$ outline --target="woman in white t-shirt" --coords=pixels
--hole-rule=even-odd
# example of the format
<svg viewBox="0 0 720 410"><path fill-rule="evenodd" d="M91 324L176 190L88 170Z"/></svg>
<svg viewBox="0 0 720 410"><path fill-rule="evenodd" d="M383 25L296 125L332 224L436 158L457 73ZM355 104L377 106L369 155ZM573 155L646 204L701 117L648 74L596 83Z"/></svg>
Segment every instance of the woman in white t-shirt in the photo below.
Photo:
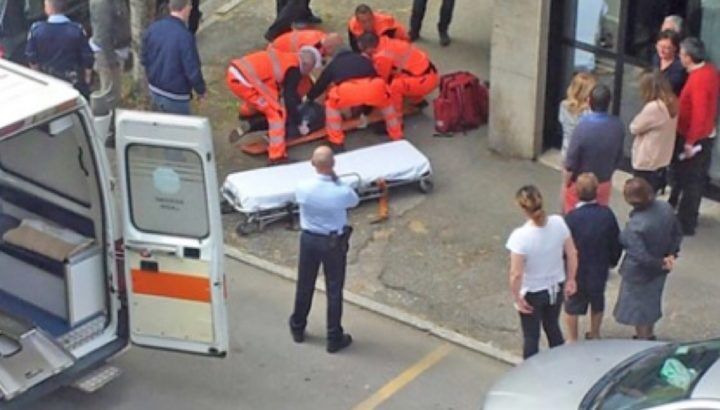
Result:
<svg viewBox="0 0 720 410"><path fill-rule="evenodd" d="M546 334L549 346L554 347L565 343L559 324L559 317L564 296L570 296L576 292L577 252L569 230L562 217L557 215L547 216L543 208L542 196L535 186L523 186L516 194L516 201L528 219L526 223L513 231L505 245L510 252L510 288L520 317L523 334L523 357L527 358L538 353L541 323Z"/></svg>

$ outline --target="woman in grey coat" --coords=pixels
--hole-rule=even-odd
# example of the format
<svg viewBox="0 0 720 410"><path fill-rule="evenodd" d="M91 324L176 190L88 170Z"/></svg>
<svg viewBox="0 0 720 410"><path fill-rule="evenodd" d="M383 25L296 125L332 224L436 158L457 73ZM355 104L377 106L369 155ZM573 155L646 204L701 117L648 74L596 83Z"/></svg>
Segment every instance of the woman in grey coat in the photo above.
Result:
<svg viewBox="0 0 720 410"><path fill-rule="evenodd" d="M615 319L622 324L635 326L636 334L634 338L654 340L654 324L662 317L662 295L667 275L672 269L679 251L682 238L681 228L672 208L667 202L655 200L653 189L643 178L632 178L626 182L624 189L624 198L633 208L626 226L620 235L620 242L625 250L625 254L619 270L622 279L617 303L614 312Z"/></svg>

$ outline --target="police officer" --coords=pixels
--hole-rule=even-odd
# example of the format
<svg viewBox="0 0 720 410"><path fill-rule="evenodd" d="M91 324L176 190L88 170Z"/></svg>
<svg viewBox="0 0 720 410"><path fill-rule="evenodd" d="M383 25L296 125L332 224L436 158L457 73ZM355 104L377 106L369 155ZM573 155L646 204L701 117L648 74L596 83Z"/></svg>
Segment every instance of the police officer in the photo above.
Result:
<svg viewBox="0 0 720 410"><path fill-rule="evenodd" d="M89 85L92 79L93 53L89 45L87 36L82 26L78 23L73 22L64 15L66 0L44 0L45 13L49 16L47 21L37 22L31 26L26 47L26 57L31 68L44 72L69 82L75 86L85 98L89 98Z"/></svg>
<svg viewBox="0 0 720 410"><path fill-rule="evenodd" d="M314 151L311 162L317 173L315 177L301 182L296 190L296 200L299 205L301 233L297 284L294 311L289 321L292 338L297 343L302 343L313 296L314 288L319 268L322 263L325 276L327 300L327 353L334 353L350 345L352 341L351 336L343 331L341 324L343 293L346 270L346 258L351 230L347 223L347 209L356 206L360 200L352 188L338 181L334 171L334 159L332 150L326 146L321 146Z"/></svg>

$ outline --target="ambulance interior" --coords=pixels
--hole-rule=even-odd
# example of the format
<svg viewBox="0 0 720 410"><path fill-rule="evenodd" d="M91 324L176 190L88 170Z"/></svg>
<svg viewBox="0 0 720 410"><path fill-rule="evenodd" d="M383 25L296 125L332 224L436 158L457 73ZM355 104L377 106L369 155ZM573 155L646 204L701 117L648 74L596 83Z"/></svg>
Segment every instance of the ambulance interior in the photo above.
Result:
<svg viewBox="0 0 720 410"><path fill-rule="evenodd" d="M97 170L84 124L79 114L73 113L35 125L11 136L0 136L0 359L13 353L12 344L4 325L27 330L30 326L40 328L68 351L75 349L102 332L107 323L108 303L106 262L103 250L105 245L103 215L103 197L100 190Z"/></svg>

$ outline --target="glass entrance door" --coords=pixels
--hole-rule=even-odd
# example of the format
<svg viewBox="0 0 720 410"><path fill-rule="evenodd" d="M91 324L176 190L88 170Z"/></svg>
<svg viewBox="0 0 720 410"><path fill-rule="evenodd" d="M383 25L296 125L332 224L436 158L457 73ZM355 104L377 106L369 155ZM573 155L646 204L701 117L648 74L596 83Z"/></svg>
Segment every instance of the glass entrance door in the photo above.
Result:
<svg viewBox="0 0 720 410"><path fill-rule="evenodd" d="M651 68L652 58L655 53L655 38L666 15L675 14L685 17L697 8L694 4L699 0L559 0L552 3L549 55L549 72L558 73L549 77L547 92L544 143L546 149L560 147L562 130L557 119L559 103L565 98L565 91L575 73L582 71L592 72L598 81L608 86L613 91L612 114L620 116L627 125L642 107L637 88L638 75L644 70ZM626 156L630 155L631 139L626 140ZM691 28L698 25L694 19L689 19L688 24Z"/></svg>

